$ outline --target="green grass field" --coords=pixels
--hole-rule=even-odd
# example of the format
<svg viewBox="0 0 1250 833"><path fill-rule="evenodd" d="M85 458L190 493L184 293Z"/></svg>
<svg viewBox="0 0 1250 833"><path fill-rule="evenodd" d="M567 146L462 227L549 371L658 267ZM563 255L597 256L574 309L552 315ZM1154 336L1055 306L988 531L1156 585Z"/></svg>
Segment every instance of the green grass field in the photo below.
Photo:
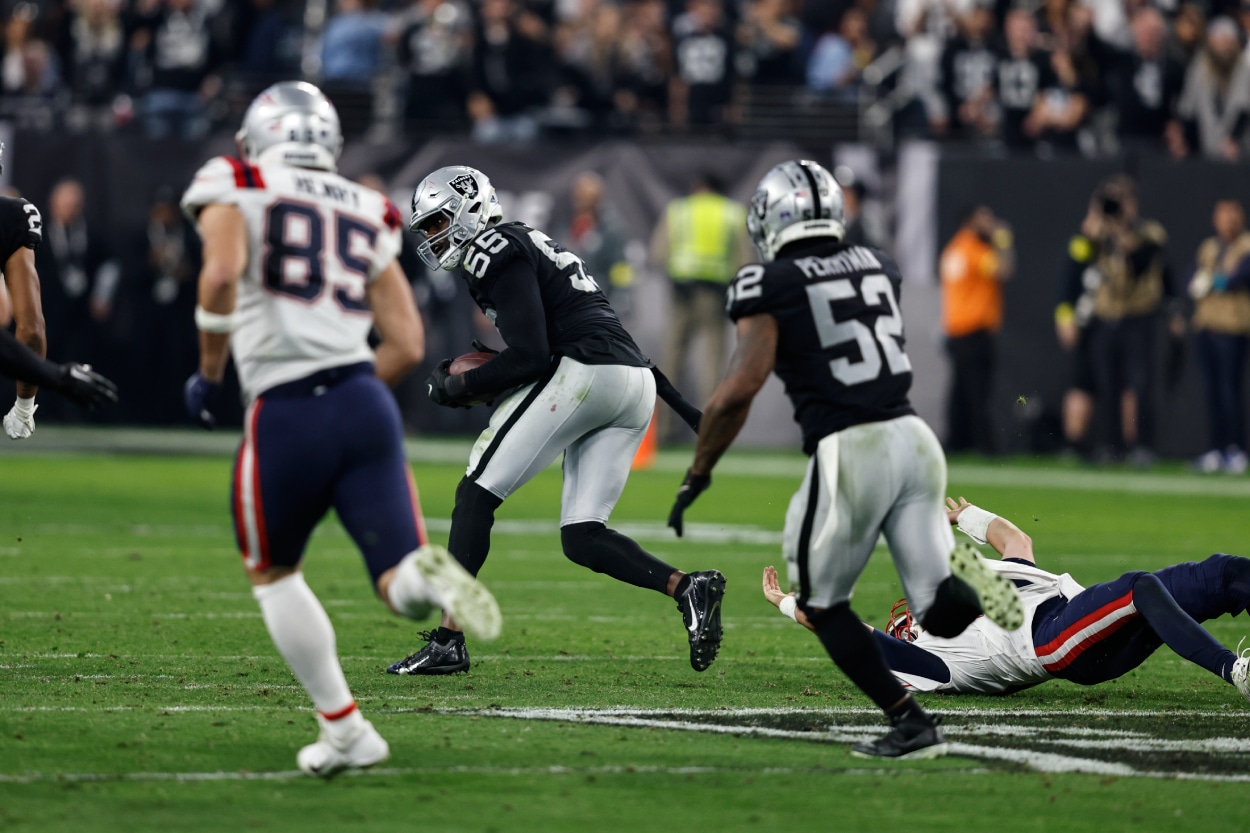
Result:
<svg viewBox="0 0 1250 833"><path fill-rule="evenodd" d="M779 563L779 529L803 462L796 456L737 454L687 518L698 523L693 540L676 540L662 526L686 459L674 453L632 478L614 519L652 551L683 569L719 568L728 576L724 650L708 672L691 671L680 616L671 600L585 571L562 558L556 529L559 473L548 470L501 509L492 555L482 575L502 603L506 629L495 644L471 644L472 673L448 678L398 678L382 673L385 665L415 649L417 626L389 615L374 598L359 557L335 521L324 523L309 551L306 576L334 620L344 667L363 710L392 744L392 759L379 770L322 783L294 773L294 752L316 736L310 704L268 639L232 546L227 499L230 462L225 456L10 455L0 485L0 831L267 830L593 831L794 829L964 831L1245 831L1250 758L1250 710L1234 689L1163 649L1136 673L1096 689L1055 682L1009 698L929 697L961 754L931 762L879 764L849 757L849 740L882 731L868 701L839 676L813 636L777 614L758 592L762 566ZM999 465L953 464L950 489L1018 522L1033 537L1041 564L1090 583L1219 551L1246 551L1248 480L1200 479L1186 473L1090 472L1033 460ZM460 464L414 463L435 540L443 542ZM856 611L879 626L900 590L886 553L879 550L858 588ZM1248 631L1243 620L1223 619L1208 626L1230 648Z"/></svg>

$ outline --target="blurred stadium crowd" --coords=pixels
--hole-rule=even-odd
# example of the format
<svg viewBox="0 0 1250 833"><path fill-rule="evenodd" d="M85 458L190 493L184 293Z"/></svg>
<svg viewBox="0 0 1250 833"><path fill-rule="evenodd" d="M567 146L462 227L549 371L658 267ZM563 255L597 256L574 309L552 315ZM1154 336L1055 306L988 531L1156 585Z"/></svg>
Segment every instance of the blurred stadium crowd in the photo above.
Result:
<svg viewBox="0 0 1250 833"><path fill-rule="evenodd" d="M525 141L546 132L620 135L725 125L749 118L748 95L792 102L816 98L856 107L888 95L898 132L1047 153L1101 154L1152 145L1175 155L1238 159L1250 111L1250 70L1243 45L1250 19L1247 0L1024 0L373 0L23 0L5 5L1 114L28 128L114 129L133 125L153 136L199 136L215 127L233 128L242 105L273 80L302 76L323 85L343 114L350 136L384 125L413 134L469 129L479 141Z"/></svg>

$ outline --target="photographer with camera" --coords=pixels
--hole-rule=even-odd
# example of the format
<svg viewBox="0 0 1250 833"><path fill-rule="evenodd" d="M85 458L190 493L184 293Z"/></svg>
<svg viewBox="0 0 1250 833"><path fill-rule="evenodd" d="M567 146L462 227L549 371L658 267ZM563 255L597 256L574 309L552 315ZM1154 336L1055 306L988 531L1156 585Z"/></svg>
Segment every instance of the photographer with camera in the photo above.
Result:
<svg viewBox="0 0 1250 833"><path fill-rule="evenodd" d="M1131 463L1144 467L1153 461L1155 346L1158 319L1166 313L1170 338L1180 340L1185 328L1165 253L1166 233L1159 223L1139 217L1135 184L1126 176L1115 176L1101 183L1094 193L1080 231L1070 242L1060 305L1056 312L1057 335L1062 346L1078 355L1077 389L1084 392L1065 400L1065 432L1070 442L1082 439L1083 431L1067 431L1089 423L1089 405L1096 402L1095 416L1101 429L1095 435L1095 459L1108 462L1126 454Z"/></svg>

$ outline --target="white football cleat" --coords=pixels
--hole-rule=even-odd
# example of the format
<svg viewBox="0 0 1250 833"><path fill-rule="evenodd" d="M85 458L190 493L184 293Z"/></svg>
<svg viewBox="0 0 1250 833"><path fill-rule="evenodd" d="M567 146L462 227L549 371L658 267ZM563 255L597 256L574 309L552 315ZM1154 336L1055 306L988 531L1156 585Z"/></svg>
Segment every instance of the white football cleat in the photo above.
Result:
<svg viewBox="0 0 1250 833"><path fill-rule="evenodd" d="M1239 655L1230 672L1230 680L1236 688L1246 699L1250 701L1250 649L1246 649ZM1239 641L1238 650L1240 651L1242 645Z"/></svg>
<svg viewBox="0 0 1250 833"><path fill-rule="evenodd" d="M428 545L416 551L415 562L419 572L448 613L454 618L456 623L467 635L489 641L499 637L502 627L502 619L499 607L492 594L477 579L467 572L444 547Z"/></svg>
<svg viewBox="0 0 1250 833"><path fill-rule="evenodd" d="M323 778L329 778L346 769L359 769L369 767L386 760L389 756L389 746L369 721L361 717L354 721L346 737L336 737L342 733L319 714L317 718L321 728L318 741L302 748L296 757L299 769L310 775Z"/></svg>
<svg viewBox="0 0 1250 833"><path fill-rule="evenodd" d="M984 564L976 548L965 541L956 545L950 556L951 573L970 585L978 597L984 614L993 622L1008 631L1018 630L1024 623L1024 609L1017 590L1012 582Z"/></svg>

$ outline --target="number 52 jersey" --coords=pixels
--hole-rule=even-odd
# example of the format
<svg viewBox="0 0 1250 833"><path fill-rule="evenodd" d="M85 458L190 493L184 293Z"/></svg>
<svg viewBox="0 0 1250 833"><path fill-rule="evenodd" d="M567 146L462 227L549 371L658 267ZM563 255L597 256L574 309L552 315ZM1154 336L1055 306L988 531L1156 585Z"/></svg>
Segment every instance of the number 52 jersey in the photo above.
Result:
<svg viewBox="0 0 1250 833"><path fill-rule="evenodd" d="M897 265L881 250L831 241L809 245L790 257L767 264L750 264L739 270L727 293L727 312L733 321L760 314L773 315L778 325L775 372L784 384L803 434L803 449L809 456L823 437L857 424L887 420L915 413L907 399L912 377L910 362L904 350L903 323L898 303L901 279Z"/></svg>
<svg viewBox="0 0 1250 833"><path fill-rule="evenodd" d="M367 286L398 256L401 244L401 214L385 196L334 173L275 164L253 165L232 157L215 157L201 168L182 199L182 208L193 221L210 204L232 204L243 214L248 234L248 262L238 290L231 349L245 396L249 401L269 389L328 368L374 360L367 342L373 319L366 297Z"/></svg>

